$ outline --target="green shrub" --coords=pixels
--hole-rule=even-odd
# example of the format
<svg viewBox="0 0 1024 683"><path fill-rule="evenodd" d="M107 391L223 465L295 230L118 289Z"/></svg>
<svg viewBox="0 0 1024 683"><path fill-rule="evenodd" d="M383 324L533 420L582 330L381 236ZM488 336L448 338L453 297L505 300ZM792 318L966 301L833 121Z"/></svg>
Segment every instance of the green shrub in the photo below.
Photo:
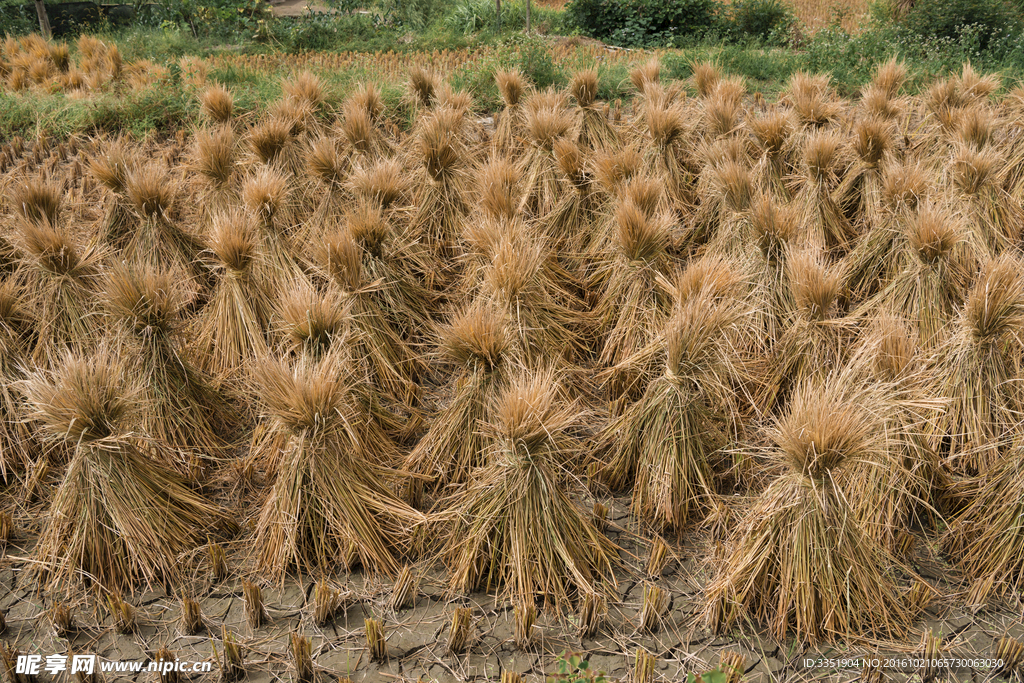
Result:
<svg viewBox="0 0 1024 683"><path fill-rule="evenodd" d="M511 53L509 66L516 66L538 88L545 88L551 85L564 85L566 81L564 74L554 60L546 42L540 38L533 36L516 35L502 42L502 46Z"/></svg>
<svg viewBox="0 0 1024 683"><path fill-rule="evenodd" d="M1008 69L1019 72L1024 66L1024 34L1020 31L1005 30L991 36L988 45L986 57L979 66L991 71Z"/></svg>
<svg viewBox="0 0 1024 683"><path fill-rule="evenodd" d="M902 25L912 33L929 38L946 38L958 41L965 27L973 26L980 42L980 47L984 50L995 35L1003 31L1018 32L1022 29L1021 14L1019 8L1003 0L918 0L903 19Z"/></svg>
<svg viewBox="0 0 1024 683"><path fill-rule="evenodd" d="M683 39L705 36L722 28L721 21L724 5L718 0L572 0L566 7L566 22L584 34L616 44L641 47L659 45L673 46L679 44Z"/></svg>
<svg viewBox="0 0 1024 683"><path fill-rule="evenodd" d="M630 66L620 62L610 64L601 62L595 65L599 75L597 95L598 99L608 102L630 98L633 92L629 76Z"/></svg>
<svg viewBox="0 0 1024 683"><path fill-rule="evenodd" d="M298 52L306 50L330 50L349 45L354 41L369 40L377 34L371 15L362 14L335 15L322 12L311 12L300 18L283 18L275 22L274 35L281 48L290 52Z"/></svg>
<svg viewBox="0 0 1024 683"><path fill-rule="evenodd" d="M38 21L34 10L30 10L30 5L22 1L2 0L0 4L0 26L4 26L2 33L14 35L22 35L38 30Z"/></svg>
<svg viewBox="0 0 1024 683"><path fill-rule="evenodd" d="M1000 71L1017 74L1024 65L1024 37L1019 30L983 30L976 24L960 26L953 37L935 37L914 33L902 24L875 24L851 35L835 25L820 31L805 44L804 69L813 72L829 72L841 95L852 95L870 79L875 68L892 56L907 62L912 75L908 88L912 91L926 87L936 77L959 71L967 61L981 72Z"/></svg>
<svg viewBox="0 0 1024 683"><path fill-rule="evenodd" d="M455 88L468 90L475 98L477 107L483 111L496 111L503 106L495 83L494 74L497 69L518 68L529 81L541 89L553 85L563 88L566 84L566 77L562 70L555 62L543 39L532 35L515 34L498 43L499 49L486 59L472 61L454 71L449 78L449 83Z"/></svg>
<svg viewBox="0 0 1024 683"><path fill-rule="evenodd" d="M407 28L419 31L429 26L440 17L445 6L445 0L380 0L379 5L385 21L389 23L398 23Z"/></svg>
<svg viewBox="0 0 1024 683"><path fill-rule="evenodd" d="M496 8L493 0L457 0L441 22L444 28L450 31L467 35L495 26L496 22ZM511 8L506 5L502 7L502 17L503 23L511 19Z"/></svg>
<svg viewBox="0 0 1024 683"><path fill-rule="evenodd" d="M686 683L728 683L731 677L728 672L719 667L713 669L702 674L696 674L692 672L687 674Z"/></svg>
<svg viewBox="0 0 1024 683"><path fill-rule="evenodd" d="M242 39L264 41L270 37L274 18L270 6L258 0L164 0L158 3L161 11L154 14L151 20L159 20L164 27L175 25L187 28L195 38Z"/></svg>
<svg viewBox="0 0 1024 683"><path fill-rule="evenodd" d="M710 61L719 65L725 73L742 76L751 92L757 91L765 95L772 95L784 88L791 75L799 70L807 68L803 54L790 50L760 48L736 44L706 44L693 47L684 52L666 53L661 58L663 77L673 80L684 80L692 76L692 63Z"/></svg>
<svg viewBox="0 0 1024 683"><path fill-rule="evenodd" d="M734 36L739 39L754 38L766 43L776 45L785 44L797 23L796 16L784 0L736 0L730 5L729 18L730 27Z"/></svg>
<svg viewBox="0 0 1024 683"><path fill-rule="evenodd" d="M845 94L851 93L862 84L870 80L876 65L897 52L896 42L898 31L893 27L878 27L851 34L838 25L834 24L814 34L806 46L806 69L813 73L830 73L838 90Z"/></svg>
<svg viewBox="0 0 1024 683"><path fill-rule="evenodd" d="M442 27L450 32L468 35L483 32L495 32L497 28L497 15L495 0L457 0L444 16L441 22ZM522 30L525 26L526 8L525 0L501 0L501 32ZM534 4L531 16L533 26L548 25L549 30L558 30L562 13Z"/></svg>

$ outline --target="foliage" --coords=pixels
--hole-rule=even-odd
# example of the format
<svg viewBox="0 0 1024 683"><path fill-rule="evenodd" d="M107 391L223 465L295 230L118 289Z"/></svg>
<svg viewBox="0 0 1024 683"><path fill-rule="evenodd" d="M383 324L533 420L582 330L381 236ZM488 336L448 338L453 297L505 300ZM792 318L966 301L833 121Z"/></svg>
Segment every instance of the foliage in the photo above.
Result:
<svg viewBox="0 0 1024 683"><path fill-rule="evenodd" d="M350 14L362 9L367 4L362 0L325 0L325 5L341 14Z"/></svg>
<svg viewBox="0 0 1024 683"><path fill-rule="evenodd" d="M966 27L972 27L979 39L981 48L985 49L996 34L1002 30L1018 33L1022 27L1020 9L1004 0L917 0L901 22L905 28L914 34L931 38L959 39Z"/></svg>
<svg viewBox="0 0 1024 683"><path fill-rule="evenodd" d="M738 39L754 38L773 45L785 44L788 38L798 23L796 16L784 0L737 0L730 4L728 16L729 28L733 36Z"/></svg>
<svg viewBox="0 0 1024 683"><path fill-rule="evenodd" d="M446 3L442 0L381 0L379 6L386 23L396 23L405 28L419 31L428 27L440 17Z"/></svg>
<svg viewBox="0 0 1024 683"><path fill-rule="evenodd" d="M333 50L338 48L339 44L355 41L371 41L378 36L379 31L373 16L365 14L330 14L322 12L311 12L300 18L280 18L273 22L272 30L275 41L284 49L290 52L296 52L310 50Z"/></svg>
<svg viewBox="0 0 1024 683"><path fill-rule="evenodd" d="M701 43L683 51L668 53L662 56L662 64L666 77L673 79L685 79L691 75L693 62L713 62L719 64L725 73L736 74L744 77L749 88L758 90L765 94L778 92L795 72L806 68L805 56L792 50L762 48L757 46L738 44L721 44Z"/></svg>
<svg viewBox="0 0 1024 683"><path fill-rule="evenodd" d="M15 35L30 33L38 27L34 11L29 11L28 5L22 2L15 2L8 0L2 0L0 4L0 26L4 26L4 32Z"/></svg>
<svg viewBox="0 0 1024 683"><path fill-rule="evenodd" d="M608 683L609 679L603 671L595 673L590 667L590 662L579 653L569 653L564 651L557 657L556 661L558 672L546 676L546 683ZM728 673L719 668L714 668L702 674L687 673L686 683L727 683L730 679Z"/></svg>
<svg viewBox="0 0 1024 683"><path fill-rule="evenodd" d="M448 30L466 35L473 34L496 25L496 7L493 0L457 0L450 11L446 14L442 21L443 26ZM502 7L502 19L503 23L513 20L513 15L525 11L515 3L509 2Z"/></svg>
<svg viewBox="0 0 1024 683"><path fill-rule="evenodd" d="M469 63L454 72L450 78L453 87L467 89L486 109L495 110L501 107L493 73L499 69L518 69L535 87L544 88L551 86L563 86L568 82L562 69L556 62L550 49L542 38L531 35L515 34L499 42L491 57L473 63Z"/></svg>
<svg viewBox="0 0 1024 683"><path fill-rule="evenodd" d="M338 49L339 44L373 38L381 19L380 15L353 12L364 4L359 0L324 0L333 12L308 11L303 17L275 17L269 4L263 0L164 0L160 6L160 12L152 14L155 20L141 21L143 25L159 26L167 30L175 26L185 27L197 39L215 38L244 42L268 43L287 51Z"/></svg>
<svg viewBox="0 0 1024 683"><path fill-rule="evenodd" d="M440 21L443 28L453 33L465 35L493 32L497 32L497 13L495 0L457 0ZM503 0L501 4L501 26L502 32L522 30L525 26L526 10L525 0ZM545 25L548 31L556 30L561 22L561 13L535 4L532 10L531 18L533 26L538 27Z"/></svg>
<svg viewBox="0 0 1024 683"><path fill-rule="evenodd" d="M536 37L519 35L511 37L503 43L503 47L512 48L515 61L514 66L518 67L526 77L530 79L536 87L543 88L565 82L565 77L555 62L545 42L541 39Z"/></svg>
<svg viewBox="0 0 1024 683"><path fill-rule="evenodd" d="M658 46L679 47L700 41L755 42L771 45L785 45L799 22L785 0L737 0L728 4L718 0L573 0L567 7L565 22L583 33L616 44L641 47Z"/></svg>
<svg viewBox="0 0 1024 683"><path fill-rule="evenodd" d="M170 0L162 4L163 14L154 16L162 19L162 27L180 26L187 27L194 37L245 38L256 41L265 41L269 39L273 14L269 5L261 0Z"/></svg>
<svg viewBox="0 0 1024 683"><path fill-rule="evenodd" d="M837 25L821 30L807 43L805 68L812 72L830 71L840 94L849 95L869 81L877 65L892 57L904 60L912 69L911 87L921 87L939 75L959 70L964 63L969 62L977 68L989 71L1003 70L1018 71L1024 64L1024 38L1019 30L995 30L989 33L976 25L963 26L951 37L931 37L918 35L901 25L875 24L851 34Z"/></svg>
<svg viewBox="0 0 1024 683"><path fill-rule="evenodd" d="M854 88L870 79L876 61L881 61L893 54L895 50L895 32L889 28L879 28L853 36L836 23L817 33L807 46L808 71L815 72L820 69L822 64L829 64L838 87L842 91L847 83Z"/></svg>
<svg viewBox="0 0 1024 683"><path fill-rule="evenodd" d="M607 683L608 679L603 672L596 673L590 669L590 662L577 653L568 653L564 651L557 659L558 672L547 676L546 679L547 683Z"/></svg>
<svg viewBox="0 0 1024 683"><path fill-rule="evenodd" d="M711 33L720 28L723 6L719 0L572 0L566 8L566 21L584 34L616 44L642 47L658 45L672 46L680 43L683 38L699 37Z"/></svg>

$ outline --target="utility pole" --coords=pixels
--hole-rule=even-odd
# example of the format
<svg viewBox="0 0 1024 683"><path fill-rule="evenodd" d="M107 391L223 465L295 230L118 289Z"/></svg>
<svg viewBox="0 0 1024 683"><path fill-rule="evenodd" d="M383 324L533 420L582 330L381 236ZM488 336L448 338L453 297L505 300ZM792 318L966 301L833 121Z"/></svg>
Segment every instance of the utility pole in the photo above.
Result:
<svg viewBox="0 0 1024 683"><path fill-rule="evenodd" d="M52 38L52 32L45 6L43 0L35 0L35 6L36 8L42 36L48 41Z"/></svg>
<svg viewBox="0 0 1024 683"><path fill-rule="evenodd" d="M532 2L531 0L527 0L526 5L526 12L525 23L526 27L525 29L527 34L529 34L531 29L531 6Z"/></svg>
<svg viewBox="0 0 1024 683"><path fill-rule="evenodd" d="M501 29L501 0L495 0L496 4L497 24L497 31L500 35Z"/></svg>

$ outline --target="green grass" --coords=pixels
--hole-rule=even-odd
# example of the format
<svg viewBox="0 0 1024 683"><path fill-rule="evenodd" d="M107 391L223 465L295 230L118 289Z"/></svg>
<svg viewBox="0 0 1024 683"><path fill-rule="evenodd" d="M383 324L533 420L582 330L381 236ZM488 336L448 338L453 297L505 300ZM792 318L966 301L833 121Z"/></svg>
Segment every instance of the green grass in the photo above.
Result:
<svg viewBox="0 0 1024 683"><path fill-rule="evenodd" d="M784 89L790 76L797 71L806 68L806 54L791 49L721 44L708 44L671 52L661 59L667 75L674 79L685 79L691 75L691 63L709 61L719 63L725 72L743 76L747 81L748 91L761 93L772 98Z"/></svg>
<svg viewBox="0 0 1024 683"><path fill-rule="evenodd" d="M196 94L184 87L178 75L177 61L187 54L209 59L226 54L303 54L277 45L243 41L226 44L210 38L195 38L185 31L136 28L122 31L107 30L96 34L103 40L115 42L127 62L145 59L170 68L170 78L140 93L104 94L79 101L35 90L21 94L0 93L0 137L47 135L62 137L78 133L124 130L140 136L155 130L167 134L181 127L188 127L200 120ZM620 61L596 61L584 50L562 54L558 64L545 39L525 38L521 35L453 36L436 27L403 44L391 37L390 50L405 53L470 47L481 50L482 58L465 64L447 75L452 86L472 93L482 114L500 109L500 101L492 75L496 68L517 66L539 87L564 87L575 69L597 66L600 77L599 98L606 101L627 101L632 93L628 65ZM717 59L728 71L746 76L753 90L773 95L802 63L798 55L788 50L706 45L664 53L665 74L671 78L686 78L692 60ZM240 116L256 116L281 95L281 81L292 74L291 66L259 69L228 65L211 68L208 78L230 87ZM336 107L359 81L372 80L381 84L389 111L401 126L409 121L401 98L405 83L386 78L368 66L344 70L314 69L325 83L329 108ZM330 52L379 52L380 36L364 42L347 35ZM648 56L637 52L635 61L642 61Z"/></svg>
<svg viewBox="0 0 1024 683"><path fill-rule="evenodd" d="M78 133L90 133L122 130L142 138L152 131L172 131L187 122L192 104L185 99L180 92L172 88L158 88L127 96L104 94L86 101L68 99L62 95L42 94L16 95L0 93L0 138L8 138L17 135L32 137L47 135L62 138Z"/></svg>

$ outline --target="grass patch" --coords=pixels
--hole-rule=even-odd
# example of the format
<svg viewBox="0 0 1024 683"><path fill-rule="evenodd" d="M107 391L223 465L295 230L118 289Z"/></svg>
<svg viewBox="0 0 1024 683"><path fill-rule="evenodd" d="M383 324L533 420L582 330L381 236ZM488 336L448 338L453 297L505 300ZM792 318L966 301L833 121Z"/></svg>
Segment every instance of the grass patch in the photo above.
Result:
<svg viewBox="0 0 1024 683"><path fill-rule="evenodd" d="M95 37L117 46L125 65L142 62L159 74L142 86L115 82L86 97L72 98L46 84L15 92L0 87L0 133L3 137L49 135L61 138L75 134L126 131L138 136L190 127L199 119L198 90L183 60L202 59L208 82L221 83L230 90L239 116L258 116L281 95L281 82L301 70L313 71L324 83L328 119L359 83L372 81L380 88L389 118L403 129L409 124L411 112L403 99L406 75L412 66L428 65L447 74L450 85L473 95L475 112L484 115L501 110L501 100L492 74L499 69L519 69L536 87L566 88L573 73L587 68L598 70L597 100L628 103L635 91L629 80L630 70L650 57L650 52L610 51L592 40L522 34L525 11L521 0L503 3L502 32L498 32L491 0L461 0L419 32L372 14L321 14L272 20L265 36L239 30L197 36L186 27L101 28ZM896 25L892 15L880 10L853 32L847 15L834 12L830 23L810 37L801 37L799 28L788 47L772 47L754 38L728 42L711 35L691 40L681 48L657 50L665 77L674 80L691 78L693 63L717 63L725 74L743 76L751 93L775 100L795 72L830 73L837 93L846 96L857 94L879 64L892 57L905 61L911 74L905 90L915 94L968 60L980 70L999 73L1007 83L1024 74L1024 37L1008 30L982 35L977 27L960 28L953 36L922 37ZM538 31L566 31L564 10L534 6L532 24ZM71 64L82 61L77 44L69 44Z"/></svg>

